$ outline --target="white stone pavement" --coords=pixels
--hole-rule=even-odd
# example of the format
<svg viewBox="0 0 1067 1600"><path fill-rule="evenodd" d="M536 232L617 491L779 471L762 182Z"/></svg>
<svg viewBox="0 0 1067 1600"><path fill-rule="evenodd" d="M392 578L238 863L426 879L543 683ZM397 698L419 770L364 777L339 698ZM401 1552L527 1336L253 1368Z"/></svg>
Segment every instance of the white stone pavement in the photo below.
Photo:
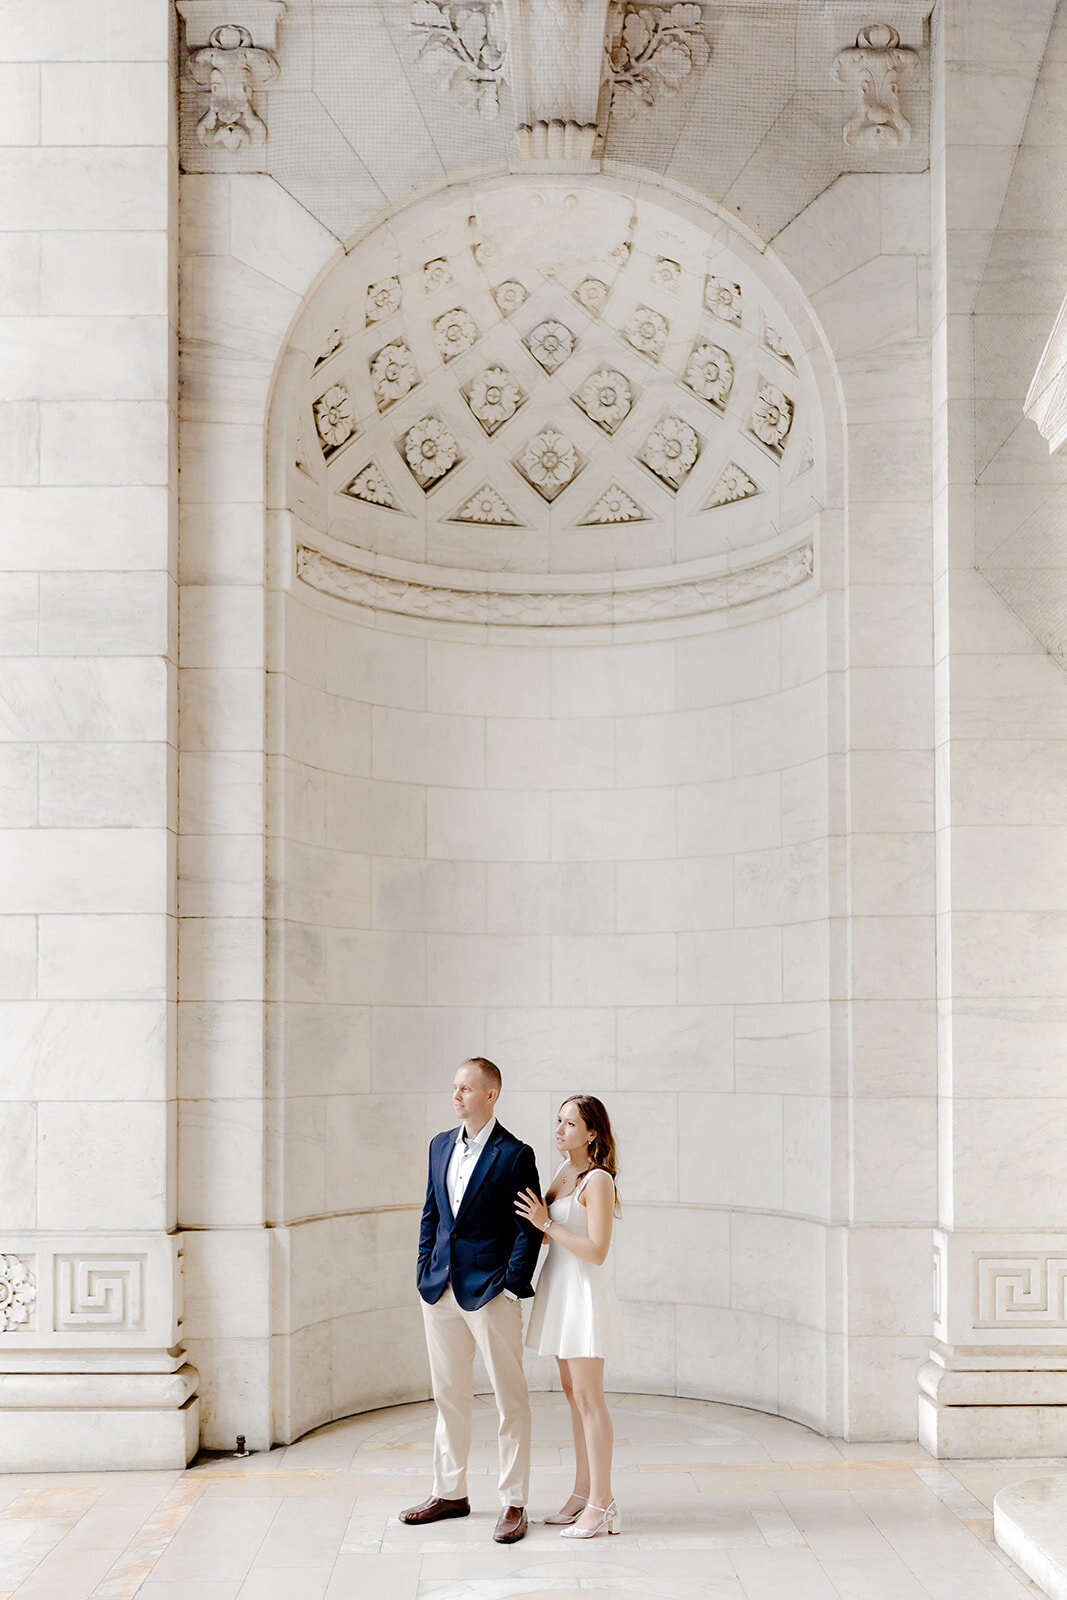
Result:
<svg viewBox="0 0 1067 1600"><path fill-rule="evenodd" d="M824 1439L793 1422L721 1404L624 1394L612 1400L617 1432L617 1497L625 1515L621 1537L561 1543L557 1531L537 1523L518 1547L494 1546L495 1413L489 1400L477 1402L469 1519L418 1529L403 1528L396 1513L426 1493L434 1409L427 1403L382 1410L330 1425L296 1444L248 1458L204 1457L187 1472L37 1475L0 1477L0 1600L311 1600L624 1600L1017 1600L1040 1593L993 1543L991 1499L999 1487L1034 1474L1033 1462L936 1463L915 1444L856 1444ZM533 1517L554 1509L570 1488L568 1418L559 1395L535 1394Z"/></svg>

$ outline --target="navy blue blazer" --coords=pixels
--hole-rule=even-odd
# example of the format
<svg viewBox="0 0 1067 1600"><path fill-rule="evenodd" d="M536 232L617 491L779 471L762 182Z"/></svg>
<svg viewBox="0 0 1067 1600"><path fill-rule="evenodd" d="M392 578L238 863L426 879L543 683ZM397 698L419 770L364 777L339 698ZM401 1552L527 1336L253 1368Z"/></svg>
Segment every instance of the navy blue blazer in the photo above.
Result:
<svg viewBox="0 0 1067 1600"><path fill-rule="evenodd" d="M427 1193L421 1220L416 1285L424 1302L437 1303L450 1281L457 1303L467 1312L477 1309L506 1289L521 1299L533 1295L531 1279L542 1240L541 1231L517 1216L513 1206L519 1191L528 1188L541 1193L533 1150L497 1123L471 1174L456 1216L451 1213L446 1174L459 1129L438 1133L430 1142Z"/></svg>

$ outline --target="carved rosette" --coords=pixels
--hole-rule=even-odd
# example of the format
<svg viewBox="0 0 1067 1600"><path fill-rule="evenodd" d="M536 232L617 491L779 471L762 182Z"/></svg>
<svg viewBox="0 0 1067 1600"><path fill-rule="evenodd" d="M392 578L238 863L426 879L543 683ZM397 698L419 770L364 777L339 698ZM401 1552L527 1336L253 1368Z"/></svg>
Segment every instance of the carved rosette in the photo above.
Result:
<svg viewBox="0 0 1067 1600"><path fill-rule="evenodd" d="M31 1270L19 1256L12 1254L0 1254L0 1332L17 1332L27 1327L37 1298L36 1282Z"/></svg>
<svg viewBox="0 0 1067 1600"><path fill-rule="evenodd" d="M376 400L379 410L383 411L407 394L419 382L413 354L403 341L395 341L380 350L371 363L370 372Z"/></svg>
<svg viewBox="0 0 1067 1600"><path fill-rule="evenodd" d="M487 369L473 380L467 399L470 409L488 435L492 435L502 424L513 417L525 398L520 386L504 368L493 367Z"/></svg>
<svg viewBox="0 0 1067 1600"><path fill-rule="evenodd" d="M400 310L402 302L402 293L399 277L392 276L368 286L366 297L365 321L367 326L371 326L386 319Z"/></svg>
<svg viewBox="0 0 1067 1600"><path fill-rule="evenodd" d="M704 303L707 310L722 321L737 326L741 326L742 316L742 293L740 285L715 275L707 275L705 282Z"/></svg>
<svg viewBox="0 0 1067 1600"><path fill-rule="evenodd" d="M750 433L777 457L781 456L792 425L794 408L792 402L777 386L761 378L747 425Z"/></svg>
<svg viewBox="0 0 1067 1600"><path fill-rule="evenodd" d="M660 357L665 347L669 332L669 324L661 313L645 305L639 305L628 321L623 331L624 336L634 349L654 360Z"/></svg>
<svg viewBox="0 0 1067 1600"><path fill-rule="evenodd" d="M692 351L685 372L684 381L698 396L721 409L725 406L734 381L734 363L728 352L722 348L708 343L700 343Z"/></svg>
<svg viewBox="0 0 1067 1600"><path fill-rule="evenodd" d="M575 341L572 332L559 321L548 319L537 325L530 333L525 341L531 354L547 374L553 374L572 353Z"/></svg>
<svg viewBox="0 0 1067 1600"><path fill-rule="evenodd" d="M427 488L444 477L457 464L459 457L458 442L449 428L435 417L426 417L411 427L404 436L402 447L404 458L416 479L423 488Z"/></svg>
<svg viewBox="0 0 1067 1600"><path fill-rule="evenodd" d="M451 361L471 348L478 338L478 330L473 318L467 311L461 308L454 308L435 320L433 327L436 346L444 361Z"/></svg>
<svg viewBox="0 0 1067 1600"><path fill-rule="evenodd" d="M628 379L619 371L605 368L593 373L572 397L582 411L610 435L629 413L633 404L633 392Z"/></svg>
<svg viewBox="0 0 1067 1600"><path fill-rule="evenodd" d="M347 388L338 382L325 391L313 404L313 416L324 454L329 457L355 434L356 427L352 403Z"/></svg>
<svg viewBox="0 0 1067 1600"><path fill-rule="evenodd" d="M640 459L659 478L674 490L680 486L696 462L699 452L699 437L689 423L677 416L669 416L661 421L650 433L641 452Z"/></svg>
<svg viewBox="0 0 1067 1600"><path fill-rule="evenodd" d="M578 453L570 440L556 429L546 427L529 441L516 462L519 471L546 501L551 501L569 485L581 468Z"/></svg>
<svg viewBox="0 0 1067 1600"><path fill-rule="evenodd" d="M594 277L588 277L582 281L574 291L574 298L594 317L599 316L607 300L609 291L607 285L601 280Z"/></svg>
<svg viewBox="0 0 1067 1600"><path fill-rule="evenodd" d="M494 298L503 315L508 316L521 307L527 297L527 289L517 280L511 279L501 283L493 291Z"/></svg>
<svg viewBox="0 0 1067 1600"><path fill-rule="evenodd" d="M877 24L861 29L854 46L841 52L834 63L834 76L837 82L856 91L858 102L856 110L843 127L843 139L846 146L881 153L891 153L905 148L911 139L912 127L901 106L899 91L901 82L918 74L920 59L917 52L901 45L899 33L888 24Z"/></svg>

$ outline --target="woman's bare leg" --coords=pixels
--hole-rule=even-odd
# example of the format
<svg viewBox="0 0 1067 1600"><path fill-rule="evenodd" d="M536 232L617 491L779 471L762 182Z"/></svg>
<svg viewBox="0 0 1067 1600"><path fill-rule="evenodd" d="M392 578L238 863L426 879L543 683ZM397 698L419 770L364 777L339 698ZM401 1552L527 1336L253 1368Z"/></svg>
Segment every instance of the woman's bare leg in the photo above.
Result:
<svg viewBox="0 0 1067 1600"><path fill-rule="evenodd" d="M614 1433L610 1416L603 1394L604 1360L599 1358L575 1358L568 1361L570 1386L573 1393L572 1410L576 1409L581 1419L588 1465L588 1506L577 1520L577 1527L595 1527L602 1518L593 1507L608 1508L612 1499L611 1475Z"/></svg>
<svg viewBox="0 0 1067 1600"><path fill-rule="evenodd" d="M583 1418L575 1400L569 1362L562 1358L557 1358L562 1388L570 1407L572 1431L575 1455L575 1469L574 1488L567 1502L560 1508L563 1513L575 1512L588 1499L590 1476Z"/></svg>

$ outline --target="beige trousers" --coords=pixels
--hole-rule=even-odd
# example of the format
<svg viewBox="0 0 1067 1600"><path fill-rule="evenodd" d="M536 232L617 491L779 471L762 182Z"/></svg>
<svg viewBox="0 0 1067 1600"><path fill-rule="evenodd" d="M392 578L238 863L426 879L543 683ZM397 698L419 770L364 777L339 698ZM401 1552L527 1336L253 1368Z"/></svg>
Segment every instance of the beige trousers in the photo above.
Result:
<svg viewBox="0 0 1067 1600"><path fill-rule="evenodd" d="M499 1418L500 1501L503 1506L526 1506L529 1488L531 1441L531 1419L529 1395L523 1369L521 1302L500 1294L474 1312L461 1309L449 1284L435 1305L422 1302L433 1394L438 1410L434 1444L434 1496L454 1500L467 1495L466 1477L472 1430L474 1348L480 1351L494 1392Z"/></svg>

